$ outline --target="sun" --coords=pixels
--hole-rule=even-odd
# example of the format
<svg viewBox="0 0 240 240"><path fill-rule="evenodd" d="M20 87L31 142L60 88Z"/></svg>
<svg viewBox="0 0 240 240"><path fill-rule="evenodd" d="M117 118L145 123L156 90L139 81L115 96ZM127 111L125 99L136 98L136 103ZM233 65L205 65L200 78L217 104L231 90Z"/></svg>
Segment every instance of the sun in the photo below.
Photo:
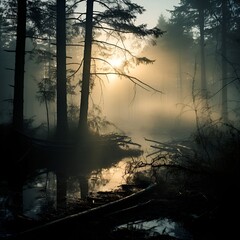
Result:
<svg viewBox="0 0 240 240"><path fill-rule="evenodd" d="M108 59L110 60L108 61L110 65L114 68L120 68L123 64L123 59L119 57L120 58L117 57L115 58Z"/></svg>
<svg viewBox="0 0 240 240"><path fill-rule="evenodd" d="M108 79L111 81L109 82L113 82L118 79L118 75L115 73L122 68L124 63L124 59L120 57L114 57L109 59L108 58L108 62L111 67L110 72L113 74L109 74Z"/></svg>

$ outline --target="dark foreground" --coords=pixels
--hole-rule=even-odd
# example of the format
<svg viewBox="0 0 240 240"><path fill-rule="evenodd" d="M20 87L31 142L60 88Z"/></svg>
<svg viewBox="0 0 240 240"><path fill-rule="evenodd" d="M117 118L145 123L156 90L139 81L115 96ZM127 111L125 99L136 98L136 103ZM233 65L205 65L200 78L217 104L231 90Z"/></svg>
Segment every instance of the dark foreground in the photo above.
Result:
<svg viewBox="0 0 240 240"><path fill-rule="evenodd" d="M84 202L75 203L68 211L61 211L51 215L47 214L43 214L41 220L34 220L20 217L4 224L5 228L9 235L2 235L1 239L43 239L51 236L55 238L68 239L171 239L236 239L236 227L237 223L234 219L238 206L234 200L226 199L218 202L196 192L190 192L180 193L159 184L154 184L144 189L140 189L130 185L124 186L124 190L112 192L103 192L95 196L90 197ZM185 234L174 233L170 234L166 231L166 227L160 232L154 231L154 227L147 229L141 227L137 227L132 223L138 222L142 223L155 219L163 219L165 218L177 223L184 229Z"/></svg>

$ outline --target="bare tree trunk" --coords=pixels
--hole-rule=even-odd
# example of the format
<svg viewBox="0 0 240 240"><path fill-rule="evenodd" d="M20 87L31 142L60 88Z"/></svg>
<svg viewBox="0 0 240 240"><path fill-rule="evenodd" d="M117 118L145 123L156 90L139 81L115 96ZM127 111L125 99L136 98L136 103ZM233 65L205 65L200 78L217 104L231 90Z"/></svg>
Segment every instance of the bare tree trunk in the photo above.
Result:
<svg viewBox="0 0 240 240"><path fill-rule="evenodd" d="M24 116L23 112L24 110L24 76L25 54L25 48L26 26L26 0L18 0L17 5L18 5L17 20L17 34L16 47L15 66L14 87L13 113L13 125L15 129L20 131L23 130L23 126Z"/></svg>
<svg viewBox="0 0 240 240"><path fill-rule="evenodd" d="M56 132L58 140L64 141L66 138L68 128L67 117L67 102L66 79L66 5L65 0L57 0L57 132ZM64 173L57 172L57 208L59 209L66 208L67 181Z"/></svg>
<svg viewBox="0 0 240 240"><path fill-rule="evenodd" d="M63 140L65 139L67 132L68 128L67 117L67 102L66 79L66 11L65 6L66 8L65 0L57 0L57 135L58 139Z"/></svg>
<svg viewBox="0 0 240 240"><path fill-rule="evenodd" d="M227 60L226 62L227 56L226 42L227 28L227 0L222 0L222 44L221 48L222 60L222 118L224 122L227 122L228 120L228 105L227 86Z"/></svg>
<svg viewBox="0 0 240 240"><path fill-rule="evenodd" d="M45 100L45 105L46 111L47 123L48 135L49 137L50 128L49 115L48 103L46 98L45 96L44 102Z"/></svg>
<svg viewBox="0 0 240 240"><path fill-rule="evenodd" d="M93 4L94 0L87 0L87 12L86 17L85 38L84 59L83 67L82 84L81 97L80 108L79 127L81 134L87 133L88 131L87 119L88 115L88 108L90 85L90 79L91 73L90 75L91 67L91 60L92 42L92 38L93 18Z"/></svg>

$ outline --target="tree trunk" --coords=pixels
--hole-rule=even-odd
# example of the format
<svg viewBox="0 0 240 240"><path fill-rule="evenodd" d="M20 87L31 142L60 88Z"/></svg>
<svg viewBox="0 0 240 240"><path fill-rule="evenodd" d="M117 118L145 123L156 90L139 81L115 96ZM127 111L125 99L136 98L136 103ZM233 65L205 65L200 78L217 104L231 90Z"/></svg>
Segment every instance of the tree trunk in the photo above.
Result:
<svg viewBox="0 0 240 240"><path fill-rule="evenodd" d="M65 0L57 0L57 136L59 140L64 140L66 136L68 128L67 117L67 102L66 79L66 17Z"/></svg>
<svg viewBox="0 0 240 240"><path fill-rule="evenodd" d="M16 47L15 66L14 87L13 111L13 125L15 130L22 131L23 129L24 113L23 115L24 107L24 76L25 54L25 48L26 26L26 0L18 0L17 5L18 5L17 22L17 34Z"/></svg>
<svg viewBox="0 0 240 240"><path fill-rule="evenodd" d="M222 0L222 44L221 48L222 60L222 118L224 122L227 122L228 120L228 107L227 84L227 51L226 44L227 26L227 4L227 0Z"/></svg>
<svg viewBox="0 0 240 240"><path fill-rule="evenodd" d="M87 118L88 116L88 105L90 86L90 79L91 73L90 75L91 67L91 59L92 41L93 15L93 0L87 0L87 9L86 18L85 35L85 39L84 58L83 67L82 84L81 97L80 108L79 125L80 133L83 134L88 132Z"/></svg>
<svg viewBox="0 0 240 240"><path fill-rule="evenodd" d="M66 5L65 0L57 0L57 131L56 133L58 140L62 141L66 139L67 129L68 131L67 116L67 102L66 79ZM57 210L66 208L67 181L64 173L57 172Z"/></svg>
<svg viewBox="0 0 240 240"><path fill-rule="evenodd" d="M48 138L49 136L50 128L49 113L48 104L46 96L44 99L46 111L47 124Z"/></svg>
<svg viewBox="0 0 240 240"><path fill-rule="evenodd" d="M50 55L51 51L51 42L50 35L48 35L48 53L49 51L48 58L48 70L47 72L49 80L53 79L51 77L51 53ZM47 120L48 124L47 122L48 126L48 136L49 138L50 128L50 122L49 111L47 103L46 102L47 112Z"/></svg>
<svg viewBox="0 0 240 240"><path fill-rule="evenodd" d="M204 9L200 4L199 11L199 18L200 36L200 46L201 64L201 91L202 97L206 98L207 96L207 92L206 75L205 58L205 45L204 34L205 36L204 29Z"/></svg>
<svg viewBox="0 0 240 240"><path fill-rule="evenodd" d="M183 98L183 88L182 84L183 86L182 81L182 53L181 49L179 49L178 53L179 57L178 55L179 59L178 63L179 67L178 65L179 75L179 84L178 82L179 90L179 101L182 102Z"/></svg>

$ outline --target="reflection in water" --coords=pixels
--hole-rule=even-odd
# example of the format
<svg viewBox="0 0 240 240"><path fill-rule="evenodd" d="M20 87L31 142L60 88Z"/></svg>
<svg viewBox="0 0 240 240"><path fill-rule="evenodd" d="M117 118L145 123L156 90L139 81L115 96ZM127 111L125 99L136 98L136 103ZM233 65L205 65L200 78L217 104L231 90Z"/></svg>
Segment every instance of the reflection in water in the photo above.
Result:
<svg viewBox="0 0 240 240"><path fill-rule="evenodd" d="M30 182L28 182L28 184L24 186L23 191L23 211L24 215L34 219L37 219L39 214L43 212L44 210L57 207L56 206L56 175L52 172L46 172L48 173L43 173L41 174L35 179Z"/></svg>
<svg viewBox="0 0 240 240"><path fill-rule="evenodd" d="M41 212L47 210L56 209L56 191L57 183L56 174L52 172L47 172L42 170L37 177L24 186L23 191L24 214L29 217L36 219ZM95 193L99 191L103 192L106 191L113 191L117 189L122 185L126 184L127 180L130 175L126 170L129 162L133 160L130 158L125 158L120 161L109 168L101 169L90 172L92 173L87 177L89 186L89 193ZM79 176L72 176L68 177L67 184L67 201L72 203L81 199L81 192L79 182Z"/></svg>
<svg viewBox="0 0 240 240"><path fill-rule="evenodd" d="M23 191L23 202L24 204L23 209L24 215L34 219L38 219L40 213L44 211L56 208L56 174L52 172L43 172L37 176L37 178L30 181L24 186ZM126 179L128 175L125 173L125 169L128 159L124 159L110 168L106 169L100 169L92 172L90 175L88 180L89 184L89 189L92 193L99 191L110 191L118 188L122 184L126 183ZM81 197L81 192L79 186L79 181L77 177L69 177L68 182L67 200L70 202L79 200Z"/></svg>
<svg viewBox="0 0 240 240"><path fill-rule="evenodd" d="M13 216L10 210L8 209L6 205L7 205L7 197L5 196L1 196L0 194L0 239L4 237L6 237L10 236L10 235L6 229L5 230L4 222L7 221L12 220L13 218Z"/></svg>
<svg viewBox="0 0 240 240"><path fill-rule="evenodd" d="M176 237L178 239L190 240L193 239L190 233L185 230L180 224L171 220L167 218L160 218L162 219L157 219L149 221L144 221L142 220L129 223L118 226L115 230L116 231L127 229L131 231L143 230L147 232L150 238L152 236L163 235L168 235L172 237Z"/></svg>
<svg viewBox="0 0 240 240"><path fill-rule="evenodd" d="M90 176L89 181L90 190L91 192L104 191L110 191L116 189L121 185L126 183L126 178L127 180L128 175L126 172L126 167L129 160L128 158L122 160L110 168L106 169L102 169L97 171L93 171Z"/></svg>
<svg viewBox="0 0 240 240"><path fill-rule="evenodd" d="M35 179L24 187L23 192L24 211L24 215L37 220L43 211L56 208L56 175L52 172L43 172ZM126 229L129 231L133 231L142 230L146 231L149 236L167 235L181 239L188 240L192 239L191 235L178 223L166 218L161 218L149 221L145 220L141 220L121 225L115 228L112 232L116 232L122 229ZM101 169L98 171L93 171L90 175L88 180L90 186L89 190L93 193L99 191L109 191L117 189L121 185L126 183L129 175L126 171L127 164L132 160L127 157L108 169ZM79 189L79 181L73 177L68 179L68 192L67 197L70 201L80 199L81 195Z"/></svg>

